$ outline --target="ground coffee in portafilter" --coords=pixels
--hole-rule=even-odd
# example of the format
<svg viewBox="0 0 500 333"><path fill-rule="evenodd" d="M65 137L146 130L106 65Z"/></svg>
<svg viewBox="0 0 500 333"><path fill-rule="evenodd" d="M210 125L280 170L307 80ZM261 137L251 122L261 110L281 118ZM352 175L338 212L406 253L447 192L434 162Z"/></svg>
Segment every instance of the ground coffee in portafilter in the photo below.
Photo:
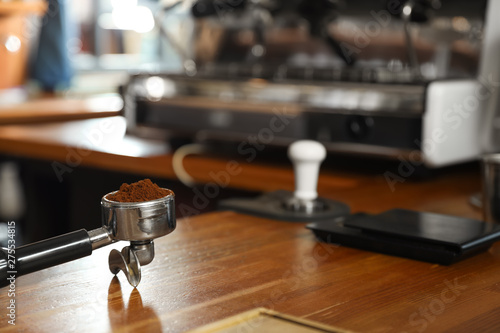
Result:
<svg viewBox="0 0 500 333"><path fill-rule="evenodd" d="M141 202L159 199L169 195L173 193L173 192L167 189L160 188L157 184L153 183L150 179L145 179L134 183L129 184L123 183L118 191L112 194L107 195L106 199L113 201L122 202Z"/></svg>

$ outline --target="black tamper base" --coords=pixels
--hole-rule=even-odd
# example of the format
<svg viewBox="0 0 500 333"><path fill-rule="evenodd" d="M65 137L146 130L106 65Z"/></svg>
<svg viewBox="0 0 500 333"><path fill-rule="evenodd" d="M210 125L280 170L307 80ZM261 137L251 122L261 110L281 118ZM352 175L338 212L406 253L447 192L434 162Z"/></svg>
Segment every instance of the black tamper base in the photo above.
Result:
<svg viewBox="0 0 500 333"><path fill-rule="evenodd" d="M275 219L292 222L310 222L324 220L347 215L351 212L349 206L341 202L336 201L323 198L316 198L318 205L322 208L313 212L297 211L287 209L287 204L293 197L293 193L288 191L281 190L267 193L258 197L250 199L246 198L240 199L241 198L222 200L217 207L221 210L230 210L242 213L266 218Z"/></svg>

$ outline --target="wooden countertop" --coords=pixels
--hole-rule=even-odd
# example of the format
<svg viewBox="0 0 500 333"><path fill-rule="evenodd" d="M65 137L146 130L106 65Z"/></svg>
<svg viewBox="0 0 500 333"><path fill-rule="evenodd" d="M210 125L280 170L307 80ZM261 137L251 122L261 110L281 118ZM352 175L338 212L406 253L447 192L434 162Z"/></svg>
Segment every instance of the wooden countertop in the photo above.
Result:
<svg viewBox="0 0 500 333"><path fill-rule="evenodd" d="M121 273L115 279L106 266L110 247L96 250L92 256L17 278L15 287L16 327L7 325L5 314L0 319L4 331L32 331L55 332L65 331L98 332L150 331L181 332L257 307L264 307L288 314L359 332L494 332L500 330L500 244L496 244L487 252L450 266L442 266L317 242L303 224L274 221L230 212L216 212L178 221L178 227L172 234L156 240L156 257L152 263L143 267L143 278L137 289L132 288ZM0 304L7 304L9 299L6 288L0 290Z"/></svg>

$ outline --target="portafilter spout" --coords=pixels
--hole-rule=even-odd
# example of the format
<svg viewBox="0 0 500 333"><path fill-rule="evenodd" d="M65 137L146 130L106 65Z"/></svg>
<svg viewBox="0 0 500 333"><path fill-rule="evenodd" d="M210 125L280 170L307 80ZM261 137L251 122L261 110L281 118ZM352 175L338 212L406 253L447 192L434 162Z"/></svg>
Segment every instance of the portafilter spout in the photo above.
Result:
<svg viewBox="0 0 500 333"><path fill-rule="evenodd" d="M141 265L148 265L154 259L154 244L153 239L164 236L172 232L176 228L175 207L175 194L169 190L169 194L159 199L141 202L118 202L107 199L108 194L101 199L102 219L102 227L88 231L83 229L16 248L14 251L2 248L0 252L0 287L8 285L7 275L12 274L19 276L57 265L90 255L93 250L118 241L130 241L130 246L123 247L122 251L112 250L109 256L109 268L113 274L117 274L120 270L124 272L130 284L135 287L139 284L141 277Z"/></svg>

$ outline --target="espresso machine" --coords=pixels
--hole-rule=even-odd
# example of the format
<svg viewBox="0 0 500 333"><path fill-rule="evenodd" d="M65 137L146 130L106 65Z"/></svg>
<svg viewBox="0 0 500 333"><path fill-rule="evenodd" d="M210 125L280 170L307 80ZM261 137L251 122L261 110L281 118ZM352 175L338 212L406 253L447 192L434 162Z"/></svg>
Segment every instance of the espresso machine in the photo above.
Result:
<svg viewBox="0 0 500 333"><path fill-rule="evenodd" d="M353 1L331 0L199 0L181 4L189 11L192 27L188 36L179 40L163 27L162 37L173 44L182 58L183 71L172 73L135 73L122 91L125 103L124 111L130 133L146 137L185 138L202 143L232 143L242 157L253 148L265 146L287 147L293 141L307 139L321 142L331 154L339 153L409 161L434 168L475 160L485 149L494 149L492 142L497 104L497 87L500 83L498 55L500 27L494 13L500 12L500 1L402 0Z"/></svg>

